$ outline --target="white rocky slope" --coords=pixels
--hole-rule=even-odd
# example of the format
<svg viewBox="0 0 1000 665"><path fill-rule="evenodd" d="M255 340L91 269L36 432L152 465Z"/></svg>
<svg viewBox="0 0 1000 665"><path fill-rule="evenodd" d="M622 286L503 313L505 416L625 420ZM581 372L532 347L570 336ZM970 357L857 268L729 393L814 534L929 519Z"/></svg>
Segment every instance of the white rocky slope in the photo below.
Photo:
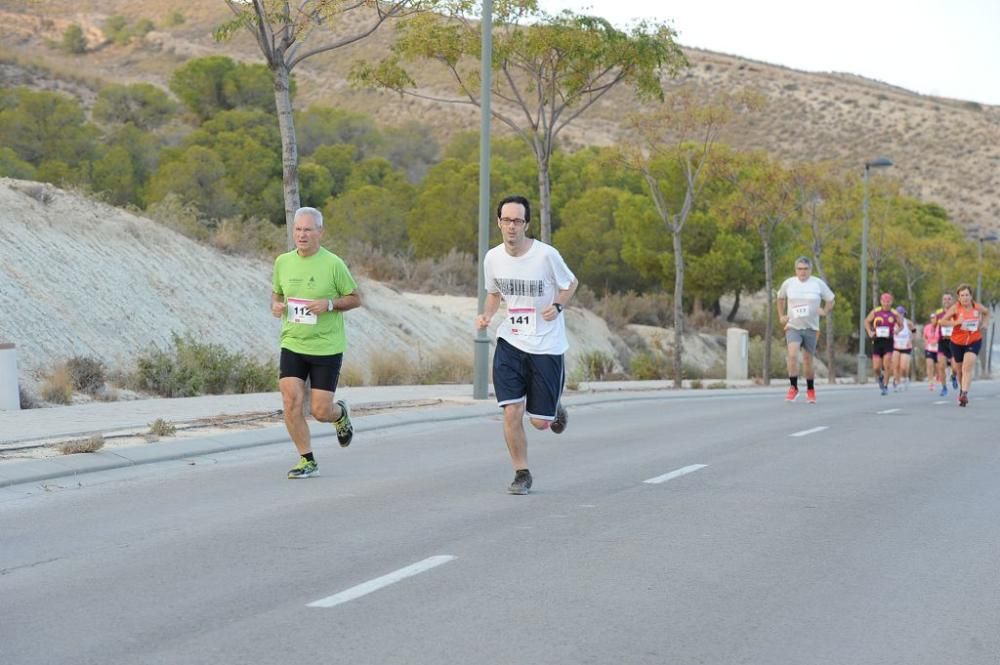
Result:
<svg viewBox="0 0 1000 665"><path fill-rule="evenodd" d="M20 380L33 385L58 362L77 355L100 358L112 369L130 369L137 354L150 345L168 348L174 332L263 358L276 358L279 322L269 314L271 262L227 255L195 242L152 221L48 185L0 178L0 342L15 342ZM472 355L477 299L402 293L370 280L358 279L366 307L348 313L349 363L360 368L372 355L401 350L412 358L441 349L468 349ZM566 310L571 347L568 362L571 372L581 353L599 350L615 358L615 345L623 347L600 318L578 307Z"/></svg>

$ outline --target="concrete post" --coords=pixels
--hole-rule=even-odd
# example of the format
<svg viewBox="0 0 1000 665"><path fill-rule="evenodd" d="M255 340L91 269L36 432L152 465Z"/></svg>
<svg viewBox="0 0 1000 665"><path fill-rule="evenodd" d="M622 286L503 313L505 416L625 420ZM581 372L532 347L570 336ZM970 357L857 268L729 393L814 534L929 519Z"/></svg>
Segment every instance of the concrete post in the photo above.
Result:
<svg viewBox="0 0 1000 665"><path fill-rule="evenodd" d="M0 411L15 411L20 410L20 402L15 345L11 343L0 343Z"/></svg>
<svg viewBox="0 0 1000 665"><path fill-rule="evenodd" d="M736 328L727 328L726 380L745 380L749 378L748 366L749 362L748 344L749 342L747 330Z"/></svg>

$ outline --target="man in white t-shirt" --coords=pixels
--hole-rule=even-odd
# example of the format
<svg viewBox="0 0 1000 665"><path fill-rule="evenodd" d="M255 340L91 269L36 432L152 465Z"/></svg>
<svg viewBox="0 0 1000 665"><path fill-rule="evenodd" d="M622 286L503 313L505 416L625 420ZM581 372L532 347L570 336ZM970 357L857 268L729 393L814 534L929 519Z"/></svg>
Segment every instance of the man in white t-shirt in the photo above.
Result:
<svg viewBox="0 0 1000 665"><path fill-rule="evenodd" d="M828 314L833 306L834 294L824 281L811 275L811 260L801 255L795 262L795 276L785 280L778 291L777 298L779 318L785 329L787 348L787 367L790 385L785 401L794 402L798 395L798 355L801 347L803 368L807 383L807 402L811 404L816 402L814 379L813 357L816 352L820 317Z"/></svg>
<svg viewBox="0 0 1000 665"><path fill-rule="evenodd" d="M509 196L500 202L497 209L498 223L504 242L491 249L484 259L485 284L487 292L484 312L476 318L478 329L486 329L503 302L507 303L505 317L497 332L497 341L493 364L493 382L498 404L504 411L504 435L516 477L507 490L513 494L528 494L532 484L527 458L527 438L522 419L526 413L532 425L539 430L549 429L558 434L565 430L568 415L559 402L565 381L564 356L568 346L562 310L576 291L578 282L556 249L526 235L530 220L530 202L522 196Z"/></svg>

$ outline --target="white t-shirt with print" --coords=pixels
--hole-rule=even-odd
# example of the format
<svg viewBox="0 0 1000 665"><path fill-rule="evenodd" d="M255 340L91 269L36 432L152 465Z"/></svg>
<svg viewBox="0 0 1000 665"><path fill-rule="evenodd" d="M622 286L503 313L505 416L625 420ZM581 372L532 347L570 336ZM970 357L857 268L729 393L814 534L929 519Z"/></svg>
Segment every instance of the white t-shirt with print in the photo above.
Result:
<svg viewBox="0 0 1000 665"><path fill-rule="evenodd" d="M568 348L564 318L561 314L549 322L540 317L542 311L553 303L559 291L569 288L575 278L556 248L534 239L527 252L517 257L511 256L502 244L490 249L484 260L485 285L488 293L500 293L506 304L505 318L497 330L497 336L524 352L535 354L556 355L564 354Z"/></svg>
<svg viewBox="0 0 1000 665"><path fill-rule="evenodd" d="M832 302L834 298L833 292L823 280L811 275L805 282L796 277L790 277L783 282L778 292L778 299L787 299L788 328L819 330L819 316L818 311L821 305L821 301Z"/></svg>

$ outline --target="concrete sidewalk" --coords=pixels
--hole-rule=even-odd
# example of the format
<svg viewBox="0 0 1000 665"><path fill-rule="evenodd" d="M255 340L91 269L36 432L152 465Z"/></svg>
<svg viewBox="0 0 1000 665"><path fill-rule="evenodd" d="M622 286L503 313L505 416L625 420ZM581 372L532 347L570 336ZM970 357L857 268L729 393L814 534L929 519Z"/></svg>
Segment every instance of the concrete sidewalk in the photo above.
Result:
<svg viewBox="0 0 1000 665"><path fill-rule="evenodd" d="M176 424L225 415L274 412L281 408L280 393L264 393L98 403L0 413L0 451L35 441L49 441L133 431L139 433L148 431L149 423L159 418ZM183 439L167 439L151 444L111 447L92 453L65 455L28 460L13 459L0 462L0 486L5 497L16 493L12 486L66 477L77 478L83 474L168 460L191 460L223 451L289 442L284 424L269 427ZM459 385L359 387L337 391L357 411L378 410L370 415L355 415L352 419L358 432L422 423L482 417L498 414L495 398L475 401L471 384ZM672 390L672 382L666 381L585 382L563 396L568 406L629 399L692 398L732 394L738 391ZM332 426L310 420L310 429L321 446L336 435ZM753 385L750 381L733 383L730 388L746 388ZM781 385L759 391L763 393L785 391Z"/></svg>

